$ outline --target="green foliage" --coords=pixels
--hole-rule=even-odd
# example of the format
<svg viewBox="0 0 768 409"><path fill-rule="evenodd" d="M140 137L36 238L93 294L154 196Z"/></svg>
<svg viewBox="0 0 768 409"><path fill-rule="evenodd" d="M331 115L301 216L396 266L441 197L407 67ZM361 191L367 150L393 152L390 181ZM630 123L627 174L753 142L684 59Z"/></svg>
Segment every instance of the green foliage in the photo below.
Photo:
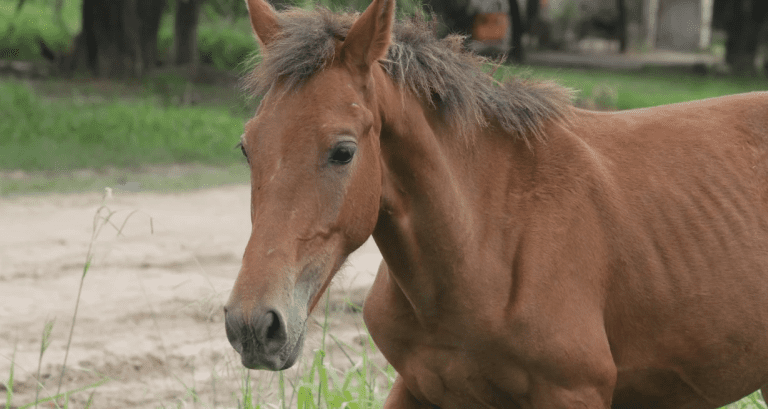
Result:
<svg viewBox="0 0 768 409"><path fill-rule="evenodd" d="M80 17L82 0L75 0L65 1L62 16L64 26L57 25L54 16L54 0L26 0L22 9L17 12L18 0L0 0L0 51L8 55L0 55L0 58L30 60L40 59L40 50L37 38L41 39L51 48L57 51L64 51L69 47L71 37L80 30Z"/></svg>
<svg viewBox="0 0 768 409"><path fill-rule="evenodd" d="M227 69L240 71L244 68L243 64L256 50L257 46L249 23L243 19L227 26L224 22L202 24L199 29L198 44L201 62L211 64L220 69Z"/></svg>
<svg viewBox="0 0 768 409"><path fill-rule="evenodd" d="M242 63L257 51L257 44L252 32L249 19L245 13L238 16L233 16L224 19L217 15L205 12L208 8L204 7L200 22L198 26L198 52L201 63L211 65L223 70L243 70ZM169 61L173 43L173 16L169 11L163 18L158 35L158 47L161 61Z"/></svg>

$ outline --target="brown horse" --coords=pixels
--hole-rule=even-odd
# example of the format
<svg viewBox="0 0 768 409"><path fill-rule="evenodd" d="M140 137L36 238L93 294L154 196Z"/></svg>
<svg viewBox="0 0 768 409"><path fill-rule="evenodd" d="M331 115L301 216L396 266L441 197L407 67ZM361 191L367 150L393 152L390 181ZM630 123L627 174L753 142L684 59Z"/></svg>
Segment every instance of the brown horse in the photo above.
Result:
<svg viewBox="0 0 768 409"><path fill-rule="evenodd" d="M372 234L385 259L364 306L364 318L373 339L399 374L385 408L717 408L768 384L768 93L756 93L619 113L596 113L573 108L568 91L553 85L514 80L494 83L478 58L460 49L460 38L436 39L422 20L394 23L394 0L375 0L361 16L292 10L278 14L262 0L248 0L250 17L264 55L250 80L255 92L265 95L255 117L247 123L241 146L249 161L252 184L252 233L226 311L226 334L246 367L279 370L293 365L302 348L306 318L346 257Z"/></svg>

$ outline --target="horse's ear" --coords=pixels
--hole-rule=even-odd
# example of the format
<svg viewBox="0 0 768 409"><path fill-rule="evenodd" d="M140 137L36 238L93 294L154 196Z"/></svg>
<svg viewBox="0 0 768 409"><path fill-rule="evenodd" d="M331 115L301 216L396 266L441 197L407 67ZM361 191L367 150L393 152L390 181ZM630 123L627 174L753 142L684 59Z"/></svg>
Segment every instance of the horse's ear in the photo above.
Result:
<svg viewBox="0 0 768 409"><path fill-rule="evenodd" d="M355 67L365 70L369 69L374 62L385 57L391 41L391 35L396 0L374 0L351 27L341 49L341 56L344 61Z"/></svg>
<svg viewBox="0 0 768 409"><path fill-rule="evenodd" d="M247 7L248 9L253 30L262 47L266 46L272 42L278 35L280 31L276 13L272 6L264 0L246 0Z"/></svg>

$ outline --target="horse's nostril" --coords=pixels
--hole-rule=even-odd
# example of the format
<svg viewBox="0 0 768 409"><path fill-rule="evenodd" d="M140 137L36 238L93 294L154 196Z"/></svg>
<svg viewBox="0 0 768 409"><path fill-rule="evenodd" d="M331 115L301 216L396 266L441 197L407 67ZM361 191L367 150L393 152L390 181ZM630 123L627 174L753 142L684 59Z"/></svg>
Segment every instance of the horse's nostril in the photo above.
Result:
<svg viewBox="0 0 768 409"><path fill-rule="evenodd" d="M255 315L249 320L245 319L239 309L235 308L229 310L225 318L226 334L232 346L241 355L244 365L250 368L267 368L273 370L278 370L285 364L284 355L289 352L285 351L288 340L288 328L282 314L278 310L270 309L260 315Z"/></svg>
<svg viewBox="0 0 768 409"><path fill-rule="evenodd" d="M276 313L272 312L268 312L272 315L272 322L267 329L266 336L267 340L274 339L280 336L281 324L279 318Z"/></svg>
<svg viewBox="0 0 768 409"><path fill-rule="evenodd" d="M282 348L287 339L286 329L282 321L279 313L274 310L270 310L259 318L254 328L257 342L260 342L268 350L276 350Z"/></svg>

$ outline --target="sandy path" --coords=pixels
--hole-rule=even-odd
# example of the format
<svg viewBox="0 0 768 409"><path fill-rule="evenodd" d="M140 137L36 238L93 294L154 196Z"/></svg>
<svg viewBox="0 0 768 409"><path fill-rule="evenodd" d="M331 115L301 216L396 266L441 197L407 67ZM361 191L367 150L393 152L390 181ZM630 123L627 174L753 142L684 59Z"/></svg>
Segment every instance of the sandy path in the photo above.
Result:
<svg viewBox="0 0 768 409"><path fill-rule="evenodd" d="M118 225L134 210L119 238L114 228L105 227L95 243L93 264L86 277L63 389L74 389L98 380L102 374L112 380L94 390L94 408L149 407L238 407L236 395L244 372L224 333L222 306L230 292L249 233L249 188L242 185L172 194L117 192L104 203L117 212L112 219ZM42 330L46 319L55 319L51 345L43 360L44 388L40 396L49 396L55 392L80 279L91 236L95 212L103 202L100 194L27 196L0 199L0 379L7 379L15 350L15 405L21 406L33 400L36 370ZM359 347L361 315L344 307L347 299L360 304L381 258L371 241L352 256L349 265L335 281L331 293L331 331L344 342ZM277 399L273 375L252 371L251 375L266 401ZM310 355L319 345L320 326L312 324L304 355ZM339 368L349 364L345 355L330 353L329 360ZM89 393L74 394L71 407L81 407ZM196 404L188 392L193 387L202 401Z"/></svg>

